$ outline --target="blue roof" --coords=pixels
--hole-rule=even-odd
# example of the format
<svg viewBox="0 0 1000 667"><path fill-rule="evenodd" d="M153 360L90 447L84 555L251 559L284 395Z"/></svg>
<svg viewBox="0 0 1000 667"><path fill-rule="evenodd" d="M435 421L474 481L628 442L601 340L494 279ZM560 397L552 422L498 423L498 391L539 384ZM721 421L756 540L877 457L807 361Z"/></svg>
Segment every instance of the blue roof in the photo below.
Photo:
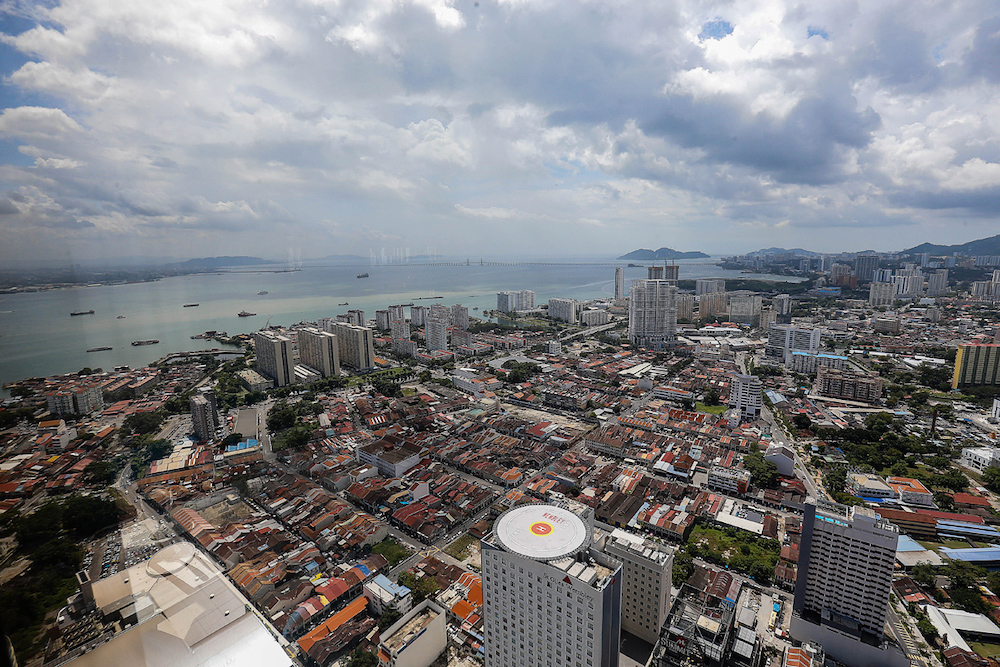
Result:
<svg viewBox="0 0 1000 667"><path fill-rule="evenodd" d="M408 587L395 583L388 579L385 575L379 574L374 578L373 582L391 594L395 597L405 597L410 594L410 589Z"/></svg>
<svg viewBox="0 0 1000 667"><path fill-rule="evenodd" d="M902 552L924 551L926 548L907 535L901 534L898 539L897 546L897 553Z"/></svg>
<svg viewBox="0 0 1000 667"><path fill-rule="evenodd" d="M960 560L967 562L1000 562L1000 546L992 546L981 548L966 548L958 549L943 547L939 548L940 553L951 559Z"/></svg>

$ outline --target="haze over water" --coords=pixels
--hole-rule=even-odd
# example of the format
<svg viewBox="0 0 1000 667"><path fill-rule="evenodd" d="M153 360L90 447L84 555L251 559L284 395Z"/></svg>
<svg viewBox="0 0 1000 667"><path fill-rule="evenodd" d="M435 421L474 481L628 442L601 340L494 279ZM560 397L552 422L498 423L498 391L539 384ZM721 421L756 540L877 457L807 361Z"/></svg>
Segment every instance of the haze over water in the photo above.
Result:
<svg viewBox="0 0 1000 667"><path fill-rule="evenodd" d="M613 296L613 265L542 266L538 265L471 266L412 265L309 267L297 272L201 274L164 279L155 282L73 288L0 296L0 384L28 377L74 372L86 367L110 369L117 365L142 366L173 352L221 347L216 341L192 340L189 336L211 330L232 334L253 332L267 325L286 325L334 316L359 307L372 319L376 310L398 303L466 305L474 318L483 310L496 308L496 291L534 289L539 305L556 296L583 300ZM783 279L787 277L748 274L720 269L709 260L680 261L680 279L707 277ZM626 281L647 276L645 267L626 268ZM132 347L132 340L159 339L158 345ZM113 346L111 351L87 353L87 348ZM70 312L92 310L96 314L71 317ZM238 318L241 310L257 313L255 317ZM357 273L368 271L370 278L357 279ZM442 299L416 300L428 296L442 296ZM183 308L185 303L199 303L199 307Z"/></svg>

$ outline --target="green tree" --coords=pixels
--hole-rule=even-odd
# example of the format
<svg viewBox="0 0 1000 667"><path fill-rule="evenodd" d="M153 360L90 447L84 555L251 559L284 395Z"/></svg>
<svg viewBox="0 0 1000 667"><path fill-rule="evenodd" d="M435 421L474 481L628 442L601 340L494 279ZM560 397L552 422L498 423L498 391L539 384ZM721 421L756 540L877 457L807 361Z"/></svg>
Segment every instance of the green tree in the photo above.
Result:
<svg viewBox="0 0 1000 667"><path fill-rule="evenodd" d="M712 406L716 406L720 404L720 399L718 391L713 388L711 388L705 392L703 401L705 405Z"/></svg>
<svg viewBox="0 0 1000 667"><path fill-rule="evenodd" d="M982 477L984 485L990 490L996 492L1000 492L1000 468L992 466L986 469Z"/></svg>
<svg viewBox="0 0 1000 667"><path fill-rule="evenodd" d="M843 468L835 468L826 474L824 478L824 485L827 491L832 494L844 493L847 479L846 472Z"/></svg>
<svg viewBox="0 0 1000 667"><path fill-rule="evenodd" d="M401 618L402 614L395 610L390 608L383 613L378 619L378 626L383 631L389 628L397 621Z"/></svg>
<svg viewBox="0 0 1000 667"><path fill-rule="evenodd" d="M99 530L115 524L122 518L122 512L114 501L94 496L72 495L64 501L63 523L67 530L73 535L81 538L90 536Z"/></svg>
<svg viewBox="0 0 1000 667"><path fill-rule="evenodd" d="M165 416L162 410L158 410L150 412L144 412L136 413L127 417L123 423L123 429L127 432L139 434L141 435L155 432L160 426L164 420Z"/></svg>
<svg viewBox="0 0 1000 667"><path fill-rule="evenodd" d="M812 427L812 422L810 418L806 415L800 413L793 416L792 421L796 428L800 430L808 430Z"/></svg>
<svg viewBox="0 0 1000 667"><path fill-rule="evenodd" d="M936 571L934 567L926 563L922 563L914 566L910 576L913 581L922 586L933 589L936 585Z"/></svg>
<svg viewBox="0 0 1000 667"><path fill-rule="evenodd" d="M751 452L744 457L743 462L744 468L750 472L752 483L759 488L774 488L778 482L778 475L776 463L765 460L764 456L759 452Z"/></svg>

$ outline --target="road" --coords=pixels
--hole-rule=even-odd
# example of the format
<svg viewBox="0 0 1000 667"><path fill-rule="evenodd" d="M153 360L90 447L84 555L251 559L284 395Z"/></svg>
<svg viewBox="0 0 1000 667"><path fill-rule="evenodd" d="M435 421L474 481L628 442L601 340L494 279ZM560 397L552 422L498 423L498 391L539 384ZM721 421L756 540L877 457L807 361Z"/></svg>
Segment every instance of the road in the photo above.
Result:
<svg viewBox="0 0 1000 667"><path fill-rule="evenodd" d="M591 327L565 335L559 338L560 343L561 342L568 340L581 335L590 335L613 328L620 323L616 321L617 322L612 322L605 325L600 325L595 327Z"/></svg>
<svg viewBox="0 0 1000 667"><path fill-rule="evenodd" d="M936 666L942 664L935 658L929 661L920 654L920 647L921 641L914 637L920 637L919 632L913 625L908 614L905 621L898 615L890 602L888 609L887 623L891 625L892 633L897 639L912 664L924 667Z"/></svg>

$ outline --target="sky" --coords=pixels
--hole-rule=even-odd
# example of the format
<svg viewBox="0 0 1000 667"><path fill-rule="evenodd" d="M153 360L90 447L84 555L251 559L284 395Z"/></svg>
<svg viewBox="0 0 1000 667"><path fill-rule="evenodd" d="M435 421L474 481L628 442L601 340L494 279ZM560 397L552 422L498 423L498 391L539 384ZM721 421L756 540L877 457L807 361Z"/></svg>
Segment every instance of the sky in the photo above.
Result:
<svg viewBox="0 0 1000 667"><path fill-rule="evenodd" d="M0 264L14 260L237 255L306 259L341 254L398 253L488 256L615 256L644 246L734 255L776 245L829 252L902 249L924 242L959 243L1000 233L1000 3L824 0L801 2L550 0L0 0Z"/></svg>

